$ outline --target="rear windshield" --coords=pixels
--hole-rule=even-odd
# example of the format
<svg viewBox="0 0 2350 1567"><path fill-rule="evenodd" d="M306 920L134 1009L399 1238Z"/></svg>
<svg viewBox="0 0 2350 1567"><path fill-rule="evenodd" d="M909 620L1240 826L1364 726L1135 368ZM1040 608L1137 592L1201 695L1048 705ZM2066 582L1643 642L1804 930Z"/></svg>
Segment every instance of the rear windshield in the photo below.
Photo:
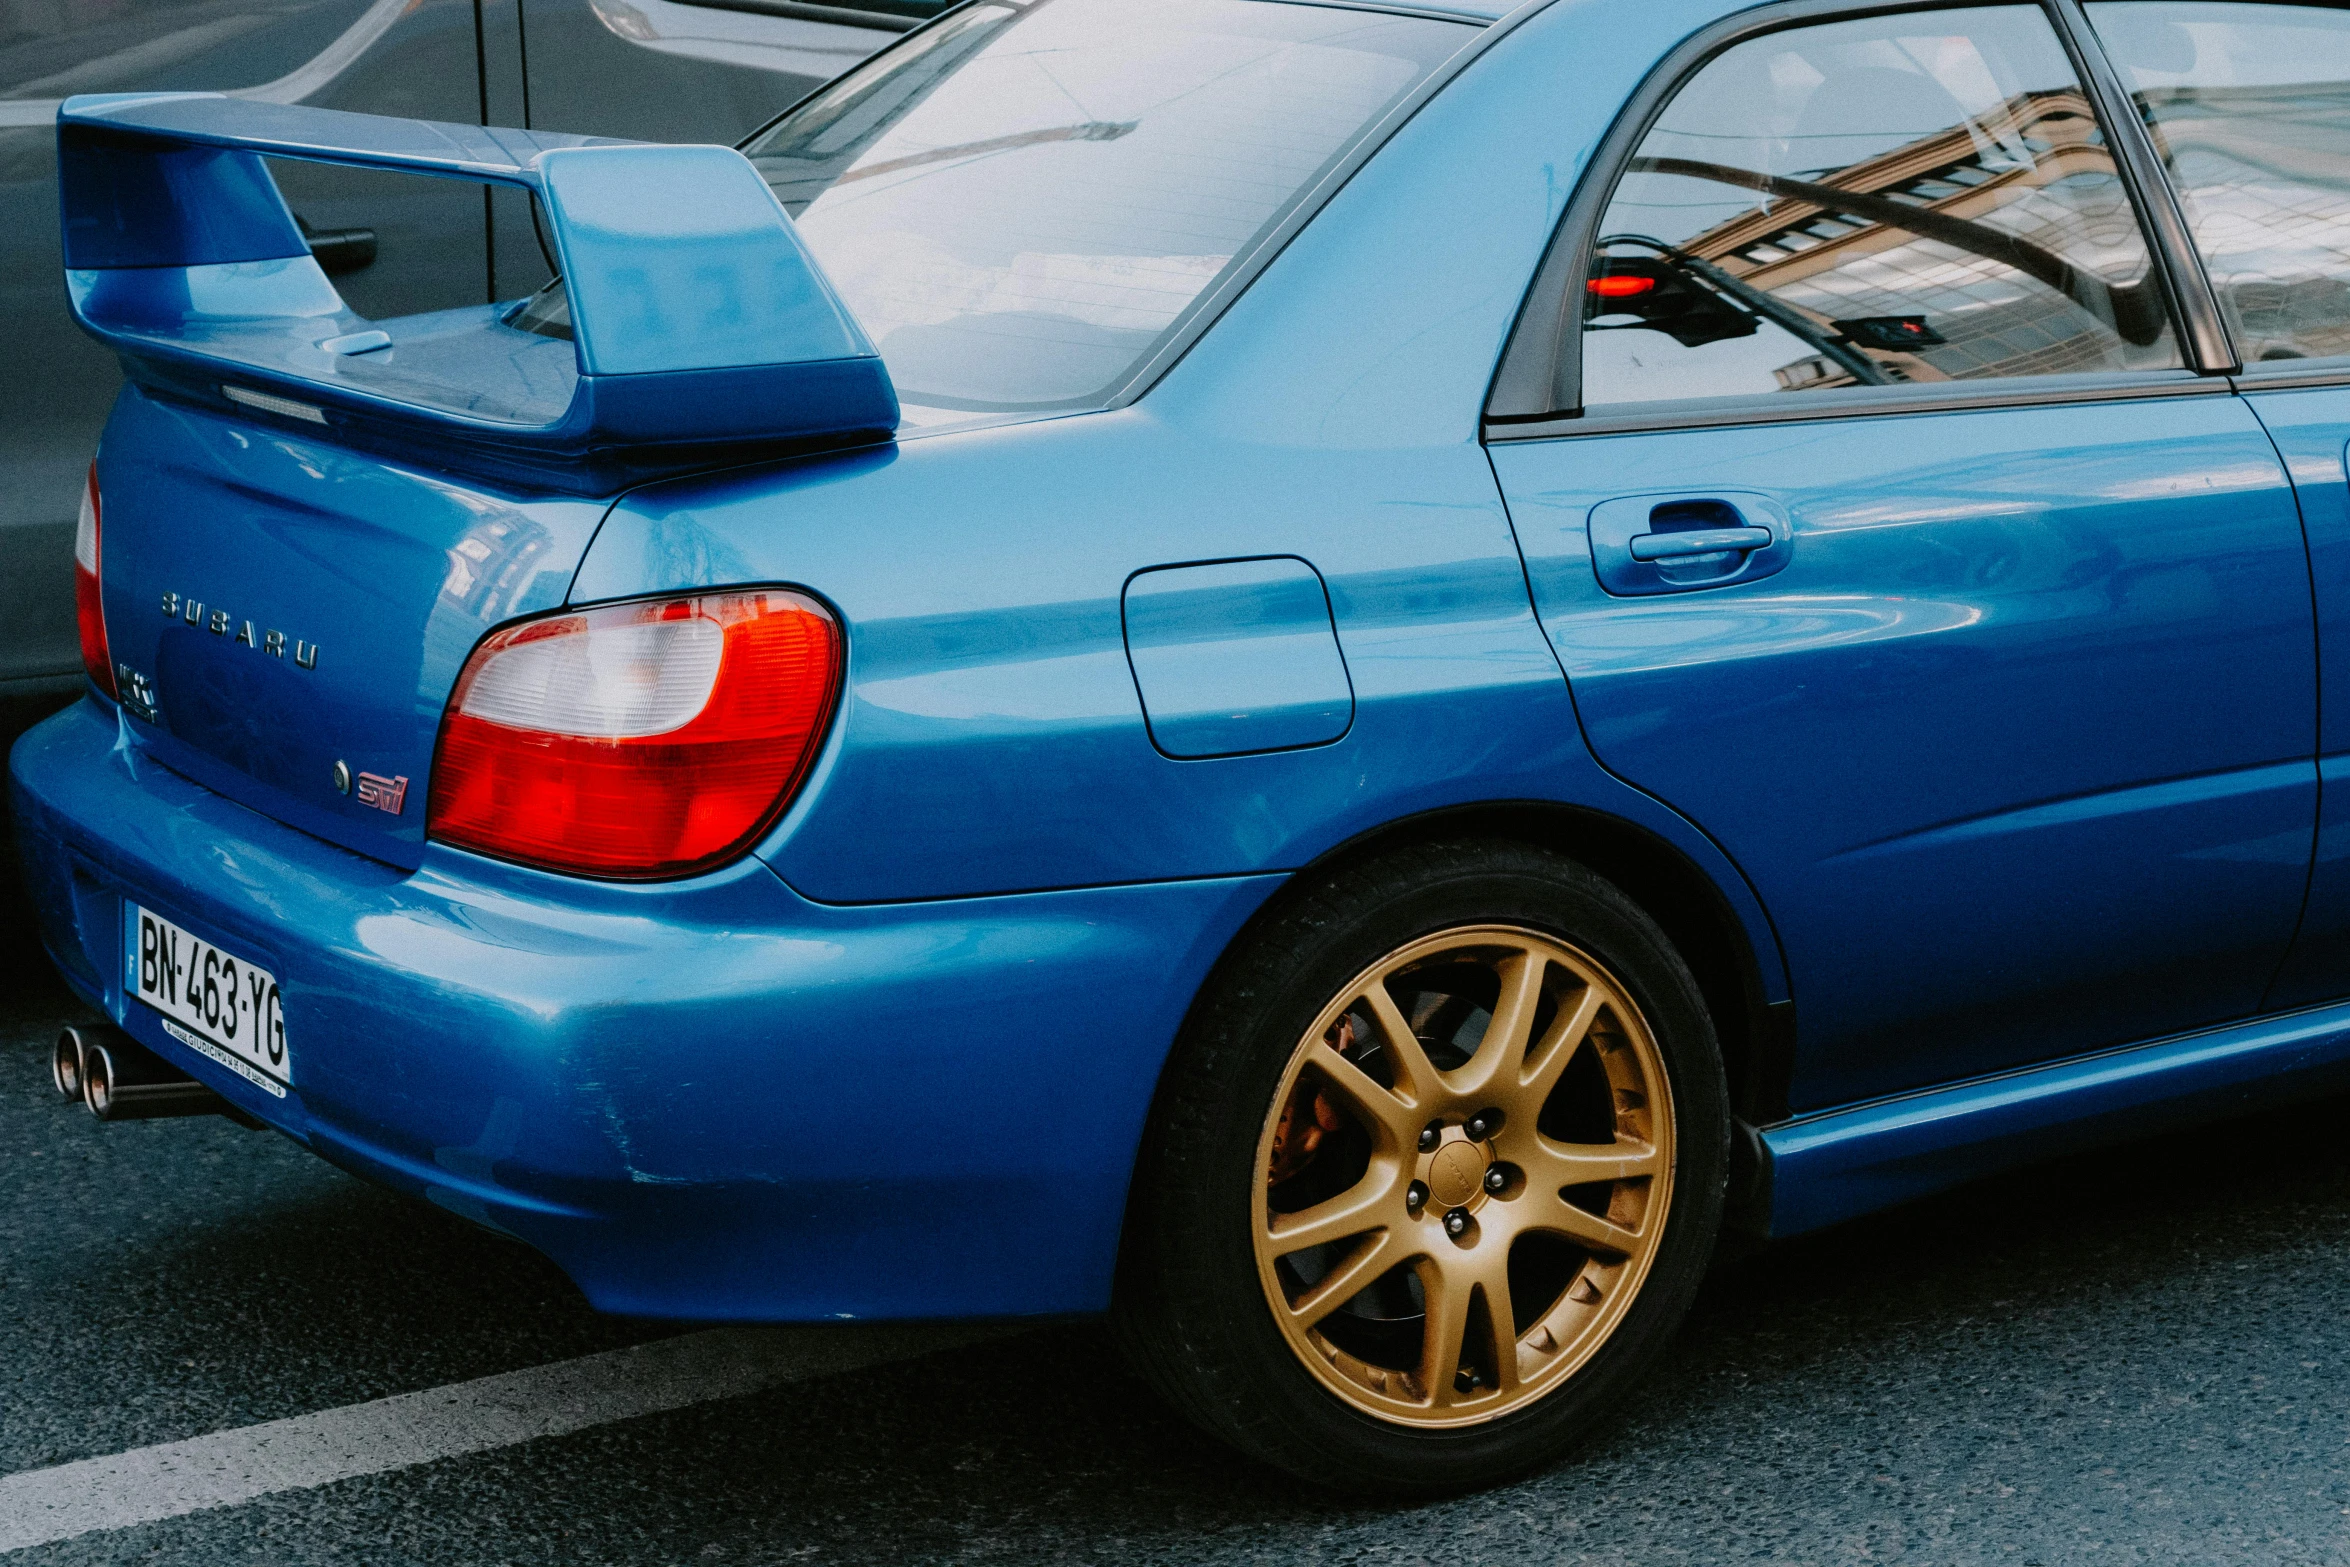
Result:
<svg viewBox="0 0 2350 1567"><path fill-rule="evenodd" d="M976 0L814 96L745 146L887 362L911 423L971 412L1024 411L1096 405L1179 324L1187 310L1371 123L1469 38L1458 23L1278 0Z"/></svg>

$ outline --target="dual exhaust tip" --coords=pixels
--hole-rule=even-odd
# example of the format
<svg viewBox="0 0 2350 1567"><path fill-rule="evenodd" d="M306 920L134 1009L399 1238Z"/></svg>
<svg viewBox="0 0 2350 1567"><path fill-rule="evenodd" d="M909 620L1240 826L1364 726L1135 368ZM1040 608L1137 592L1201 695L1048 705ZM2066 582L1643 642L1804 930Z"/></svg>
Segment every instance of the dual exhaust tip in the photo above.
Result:
<svg viewBox="0 0 2350 1567"><path fill-rule="evenodd" d="M80 1101L92 1115L103 1122L219 1114L249 1126L260 1124L214 1091L145 1048L119 1029L100 1024L68 1027L61 1031L52 1058L52 1082L62 1097Z"/></svg>

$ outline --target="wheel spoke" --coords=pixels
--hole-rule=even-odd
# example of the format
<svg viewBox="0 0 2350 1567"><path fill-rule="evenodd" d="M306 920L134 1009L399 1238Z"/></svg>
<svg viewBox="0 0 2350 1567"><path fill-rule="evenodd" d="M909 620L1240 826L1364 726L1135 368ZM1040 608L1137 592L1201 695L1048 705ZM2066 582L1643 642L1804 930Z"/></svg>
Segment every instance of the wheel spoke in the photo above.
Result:
<svg viewBox="0 0 2350 1567"><path fill-rule="evenodd" d="M1397 1086L1392 1097L1403 1101L1408 1108L1422 1112L1437 1099L1442 1087L1440 1077L1411 1026L1380 979L1367 986L1361 999L1367 1004L1393 1066ZM1416 1125L1410 1129L1416 1135Z"/></svg>
<svg viewBox="0 0 2350 1567"><path fill-rule="evenodd" d="M1587 984L1570 1005L1561 1007L1541 1041L1529 1053L1517 1079L1524 1102L1538 1106L1547 1099L1572 1058L1585 1041L1605 999L1599 987Z"/></svg>
<svg viewBox="0 0 2350 1567"><path fill-rule="evenodd" d="M1488 1356L1499 1391L1505 1395L1515 1390L1519 1379L1513 1301L1508 1280L1507 1247L1488 1248L1487 1265L1481 1269L1477 1287L1482 1296L1488 1330Z"/></svg>
<svg viewBox="0 0 2350 1567"><path fill-rule="evenodd" d="M1513 1088L1522 1075L1541 998L1547 960L1535 951L1521 951L1497 964L1499 992L1473 1064L1474 1084L1462 1083L1459 1092L1476 1095L1490 1087Z"/></svg>
<svg viewBox="0 0 2350 1567"><path fill-rule="evenodd" d="M1440 1406L1453 1402L1455 1377L1460 1367L1471 1301L1470 1280L1465 1269L1446 1266L1443 1260L1432 1258L1420 1269L1424 1314L1424 1334L1419 1378L1430 1403Z"/></svg>
<svg viewBox="0 0 2350 1567"><path fill-rule="evenodd" d="M1366 1177L1347 1191L1298 1212L1271 1216L1266 1247L1274 1257L1283 1256L1311 1247L1346 1240L1386 1226L1392 1216L1393 1179L1375 1163Z"/></svg>
<svg viewBox="0 0 2350 1567"><path fill-rule="evenodd" d="M1363 1243L1290 1305L1294 1320L1300 1329L1310 1329L1359 1293L1393 1265L1400 1247L1392 1231L1382 1230L1367 1237Z"/></svg>
<svg viewBox="0 0 2350 1567"><path fill-rule="evenodd" d="M1411 1148L1420 1126L1414 1104L1405 1102L1326 1042L1318 1041L1307 1050L1307 1062L1317 1069L1332 1089L1389 1133L1398 1147Z"/></svg>
<svg viewBox="0 0 2350 1567"><path fill-rule="evenodd" d="M1544 1203L1538 1197L1536 1206L1525 1222L1524 1229L1560 1235L1587 1249L1611 1255L1628 1257L1636 1255L1642 1246L1641 1236L1602 1216L1593 1214L1555 1197Z"/></svg>
<svg viewBox="0 0 2350 1567"><path fill-rule="evenodd" d="M1538 1135L1525 1159L1529 1185L1546 1189L1655 1176L1662 1168L1661 1155L1652 1143L1630 1139L1598 1144L1564 1144Z"/></svg>

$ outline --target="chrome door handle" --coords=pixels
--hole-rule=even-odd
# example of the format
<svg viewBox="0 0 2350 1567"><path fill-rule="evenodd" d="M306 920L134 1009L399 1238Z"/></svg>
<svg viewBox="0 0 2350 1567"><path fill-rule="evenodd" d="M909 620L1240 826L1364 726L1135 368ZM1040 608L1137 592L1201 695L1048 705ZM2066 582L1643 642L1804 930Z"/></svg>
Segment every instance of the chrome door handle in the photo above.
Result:
<svg viewBox="0 0 2350 1567"><path fill-rule="evenodd" d="M1728 551L1748 552L1771 545L1774 536L1768 528L1740 527L1645 533L1632 537L1628 542L1629 553L1635 561L1651 562Z"/></svg>

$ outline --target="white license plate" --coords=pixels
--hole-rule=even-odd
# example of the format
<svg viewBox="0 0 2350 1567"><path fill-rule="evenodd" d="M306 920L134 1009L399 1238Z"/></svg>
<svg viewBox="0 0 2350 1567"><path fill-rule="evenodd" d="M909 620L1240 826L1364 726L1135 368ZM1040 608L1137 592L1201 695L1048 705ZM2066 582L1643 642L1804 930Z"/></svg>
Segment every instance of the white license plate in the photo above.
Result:
<svg viewBox="0 0 2350 1567"><path fill-rule="evenodd" d="M276 979L265 970L234 957L158 915L125 900L125 993L161 1013L163 1027L175 1039L226 1067L275 1097L284 1098L293 1078Z"/></svg>

